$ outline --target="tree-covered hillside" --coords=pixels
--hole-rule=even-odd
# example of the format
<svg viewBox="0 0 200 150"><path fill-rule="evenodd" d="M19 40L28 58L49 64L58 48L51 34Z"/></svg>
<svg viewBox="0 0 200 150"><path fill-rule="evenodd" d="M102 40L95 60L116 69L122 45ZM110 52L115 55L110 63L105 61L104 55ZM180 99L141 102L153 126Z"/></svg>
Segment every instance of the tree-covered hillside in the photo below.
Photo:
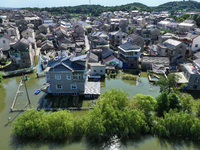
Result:
<svg viewBox="0 0 200 150"><path fill-rule="evenodd" d="M195 1L178 1L174 2L170 2L160 5L156 7L149 7L143 4L139 3L133 3L124 5L116 6L109 6L93 5L89 5L71 6L55 7L47 8L42 8L39 10L43 11L47 11L51 13L52 14L58 15L65 14L86 14L95 16L99 16L102 12L111 11L128 11L128 12L132 10L147 11L151 12L154 11L167 11L171 12L184 11L199 11L200 9L200 3ZM25 8L31 10L37 9L38 11L38 8Z"/></svg>
<svg viewBox="0 0 200 150"><path fill-rule="evenodd" d="M159 7L154 7L154 11L168 11L172 12L183 11L199 11L200 7L200 3L195 1L176 1L174 2L170 2L157 6Z"/></svg>

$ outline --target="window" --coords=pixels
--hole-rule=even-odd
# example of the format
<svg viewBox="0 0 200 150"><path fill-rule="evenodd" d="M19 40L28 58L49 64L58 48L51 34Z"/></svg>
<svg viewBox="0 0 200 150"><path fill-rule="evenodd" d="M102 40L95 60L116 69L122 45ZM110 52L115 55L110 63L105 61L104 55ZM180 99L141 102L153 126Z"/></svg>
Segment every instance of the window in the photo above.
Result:
<svg viewBox="0 0 200 150"><path fill-rule="evenodd" d="M198 47L198 44L195 44L195 47Z"/></svg>
<svg viewBox="0 0 200 150"><path fill-rule="evenodd" d="M67 80L71 80L71 75L69 73L67 76Z"/></svg>
<svg viewBox="0 0 200 150"><path fill-rule="evenodd" d="M73 79L75 80L79 80L83 79L83 75L81 74L75 73L77 74L73 74Z"/></svg>
<svg viewBox="0 0 200 150"><path fill-rule="evenodd" d="M56 85L56 89L61 90L62 89L62 85L60 84L58 85Z"/></svg>
<svg viewBox="0 0 200 150"><path fill-rule="evenodd" d="M23 57L23 53L21 53L22 58Z"/></svg>
<svg viewBox="0 0 200 150"><path fill-rule="evenodd" d="M195 85L194 84L193 89L197 89L197 85Z"/></svg>
<svg viewBox="0 0 200 150"><path fill-rule="evenodd" d="M50 75L48 74L46 74L46 78L48 82L50 79Z"/></svg>
<svg viewBox="0 0 200 150"><path fill-rule="evenodd" d="M103 72L101 69L100 72Z"/></svg>
<svg viewBox="0 0 200 150"><path fill-rule="evenodd" d="M56 74L55 77L56 80L61 80L61 75L60 74Z"/></svg>
<svg viewBox="0 0 200 150"><path fill-rule="evenodd" d="M4 39L3 41L4 45L6 42Z"/></svg>
<svg viewBox="0 0 200 150"><path fill-rule="evenodd" d="M137 55L137 52L135 52L135 55Z"/></svg>
<svg viewBox="0 0 200 150"><path fill-rule="evenodd" d="M93 71L96 72L96 70Z"/></svg>
<svg viewBox="0 0 200 150"><path fill-rule="evenodd" d="M77 89L77 85L73 84L71 84L71 89L74 90L72 89Z"/></svg>
<svg viewBox="0 0 200 150"><path fill-rule="evenodd" d="M77 96L77 93L72 93L72 96Z"/></svg>

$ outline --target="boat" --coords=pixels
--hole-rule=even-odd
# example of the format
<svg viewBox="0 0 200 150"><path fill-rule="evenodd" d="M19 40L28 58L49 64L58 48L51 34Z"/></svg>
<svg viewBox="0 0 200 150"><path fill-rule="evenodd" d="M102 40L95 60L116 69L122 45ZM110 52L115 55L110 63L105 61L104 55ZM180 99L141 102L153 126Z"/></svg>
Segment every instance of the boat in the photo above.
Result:
<svg viewBox="0 0 200 150"><path fill-rule="evenodd" d="M41 89L40 89L36 91L35 94L36 95L38 95L41 91Z"/></svg>

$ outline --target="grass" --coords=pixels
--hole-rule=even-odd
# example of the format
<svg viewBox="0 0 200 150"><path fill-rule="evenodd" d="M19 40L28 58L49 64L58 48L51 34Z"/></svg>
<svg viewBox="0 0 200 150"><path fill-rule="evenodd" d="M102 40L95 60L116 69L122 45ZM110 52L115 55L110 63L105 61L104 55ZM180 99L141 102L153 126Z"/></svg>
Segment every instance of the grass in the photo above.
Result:
<svg viewBox="0 0 200 150"><path fill-rule="evenodd" d="M87 100L83 100L82 107L89 107L89 102L91 101Z"/></svg>
<svg viewBox="0 0 200 150"><path fill-rule="evenodd" d="M138 77L134 75L128 74L123 75L121 76L122 80L132 80L136 81Z"/></svg>

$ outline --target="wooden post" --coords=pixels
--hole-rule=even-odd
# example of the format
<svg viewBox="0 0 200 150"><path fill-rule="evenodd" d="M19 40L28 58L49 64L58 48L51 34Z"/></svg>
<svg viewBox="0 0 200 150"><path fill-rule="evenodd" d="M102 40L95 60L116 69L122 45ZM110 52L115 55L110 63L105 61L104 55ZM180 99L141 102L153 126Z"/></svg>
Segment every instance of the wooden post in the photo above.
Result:
<svg viewBox="0 0 200 150"><path fill-rule="evenodd" d="M28 100L29 105L30 103L30 101L27 88L26 86L26 82L23 74L23 79L25 87Z"/></svg>

